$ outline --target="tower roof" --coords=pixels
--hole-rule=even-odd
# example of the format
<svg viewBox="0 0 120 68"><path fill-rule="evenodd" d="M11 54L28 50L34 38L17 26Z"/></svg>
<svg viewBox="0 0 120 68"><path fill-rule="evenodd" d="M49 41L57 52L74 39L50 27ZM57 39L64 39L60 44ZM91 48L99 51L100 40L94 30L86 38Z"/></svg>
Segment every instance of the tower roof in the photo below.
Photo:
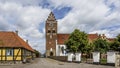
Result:
<svg viewBox="0 0 120 68"><path fill-rule="evenodd" d="M48 16L47 20L56 20L54 15L53 12L50 12L49 16Z"/></svg>

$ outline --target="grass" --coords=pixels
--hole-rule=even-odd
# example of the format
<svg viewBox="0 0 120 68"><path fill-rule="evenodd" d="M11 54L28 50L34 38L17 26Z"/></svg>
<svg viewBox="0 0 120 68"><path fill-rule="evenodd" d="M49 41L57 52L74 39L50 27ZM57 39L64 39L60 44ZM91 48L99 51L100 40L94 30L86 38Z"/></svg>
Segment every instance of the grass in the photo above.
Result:
<svg viewBox="0 0 120 68"><path fill-rule="evenodd" d="M81 58L81 61L86 61L88 59L84 58Z"/></svg>
<svg viewBox="0 0 120 68"><path fill-rule="evenodd" d="M103 58L104 59L100 59L100 64L107 64L107 59Z"/></svg>

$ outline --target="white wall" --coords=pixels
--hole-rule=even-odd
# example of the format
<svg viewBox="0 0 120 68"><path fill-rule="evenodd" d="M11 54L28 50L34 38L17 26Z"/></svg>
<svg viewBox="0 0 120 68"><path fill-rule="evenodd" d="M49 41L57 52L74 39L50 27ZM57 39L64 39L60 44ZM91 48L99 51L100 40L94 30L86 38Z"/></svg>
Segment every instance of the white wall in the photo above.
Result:
<svg viewBox="0 0 120 68"><path fill-rule="evenodd" d="M115 63L115 60L116 52L107 52L107 63Z"/></svg>
<svg viewBox="0 0 120 68"><path fill-rule="evenodd" d="M56 56L59 56L59 48L58 50L59 46L57 44L56 47Z"/></svg>
<svg viewBox="0 0 120 68"><path fill-rule="evenodd" d="M66 51L64 50L64 52L63 54L61 48L64 47L64 49L65 49L66 49L66 45L58 45L57 43L56 48L56 56L67 56Z"/></svg>

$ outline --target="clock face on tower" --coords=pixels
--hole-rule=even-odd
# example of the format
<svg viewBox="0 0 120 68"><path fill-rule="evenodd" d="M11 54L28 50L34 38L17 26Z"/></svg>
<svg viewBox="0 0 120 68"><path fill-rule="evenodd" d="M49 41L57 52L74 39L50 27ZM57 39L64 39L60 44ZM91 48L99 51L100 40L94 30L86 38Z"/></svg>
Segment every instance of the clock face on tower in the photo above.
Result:
<svg viewBox="0 0 120 68"><path fill-rule="evenodd" d="M49 25L51 27L53 27L53 23L51 21Z"/></svg>

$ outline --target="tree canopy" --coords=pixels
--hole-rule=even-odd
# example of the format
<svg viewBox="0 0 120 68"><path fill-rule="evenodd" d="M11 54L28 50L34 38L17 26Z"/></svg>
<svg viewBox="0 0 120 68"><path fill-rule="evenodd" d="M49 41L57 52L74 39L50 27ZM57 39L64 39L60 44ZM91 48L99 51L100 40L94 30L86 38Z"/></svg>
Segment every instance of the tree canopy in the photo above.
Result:
<svg viewBox="0 0 120 68"><path fill-rule="evenodd" d="M75 52L73 53L77 52L82 51L80 52L85 52L85 47L88 43L88 41L87 34L85 32L81 32L79 29L75 29L70 35L69 39L64 43L67 45L67 49L71 52Z"/></svg>
<svg viewBox="0 0 120 68"><path fill-rule="evenodd" d="M35 50L34 50L36 57L40 57L41 55L41 53L39 51Z"/></svg>
<svg viewBox="0 0 120 68"><path fill-rule="evenodd" d="M94 46L95 46L94 49L95 51L99 51L103 53L107 51L109 47L108 44L107 40L100 38L99 38L93 42Z"/></svg>
<svg viewBox="0 0 120 68"><path fill-rule="evenodd" d="M86 33L79 30L80 29L75 29L70 35L69 39L65 42L66 46L67 46L67 50L70 52L74 52L74 53L78 52L87 53L91 53L93 51L101 51L99 52L103 53L107 52L110 48L110 50L114 50L117 51L118 49L119 46L120 48L120 33L115 40L116 41L110 42L108 42L108 40L100 38L97 39L91 43L88 43L88 38Z"/></svg>
<svg viewBox="0 0 120 68"><path fill-rule="evenodd" d="M110 50L114 50L117 51L118 49L119 46L120 48L120 33L115 40L114 42L110 43Z"/></svg>
<svg viewBox="0 0 120 68"><path fill-rule="evenodd" d="M117 37L116 42L117 40L120 44L120 33Z"/></svg>

